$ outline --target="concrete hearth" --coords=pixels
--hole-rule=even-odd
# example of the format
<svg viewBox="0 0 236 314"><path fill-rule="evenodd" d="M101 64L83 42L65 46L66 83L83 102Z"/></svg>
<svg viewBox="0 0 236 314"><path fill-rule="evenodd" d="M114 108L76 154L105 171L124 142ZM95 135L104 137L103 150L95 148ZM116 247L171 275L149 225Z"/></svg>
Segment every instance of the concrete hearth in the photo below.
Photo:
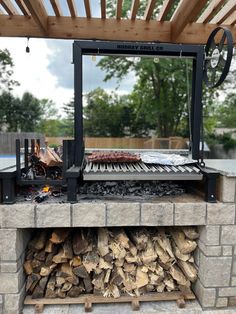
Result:
<svg viewBox="0 0 236 314"><path fill-rule="evenodd" d="M200 235L195 261L199 269L199 277L193 288L202 308L224 308L228 306L236 306L236 225L235 218L236 177L221 175L219 182L219 201L214 204L204 202L198 198L182 197L156 202L124 202L82 201L76 204L33 204L19 203L12 205L0 205L0 259L1 263L0 282L0 313L20 313L25 293L25 279L22 267L25 250L32 228L71 227L134 226L186 226L191 225L199 227Z"/></svg>

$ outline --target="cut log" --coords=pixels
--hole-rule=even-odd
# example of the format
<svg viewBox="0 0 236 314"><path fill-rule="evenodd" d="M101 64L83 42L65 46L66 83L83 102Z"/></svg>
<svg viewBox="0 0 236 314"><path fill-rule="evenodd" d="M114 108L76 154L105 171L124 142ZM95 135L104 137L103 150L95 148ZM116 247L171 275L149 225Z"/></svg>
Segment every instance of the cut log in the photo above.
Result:
<svg viewBox="0 0 236 314"><path fill-rule="evenodd" d="M39 251L43 249L44 249L47 239L48 235L48 231L46 230L42 230L44 231L38 231L34 238L30 241L28 247L33 251Z"/></svg>
<svg viewBox="0 0 236 314"><path fill-rule="evenodd" d="M149 239L147 243L147 245L145 249L142 253L141 255L141 259L144 264L148 264L155 261L157 259L157 255L154 249L154 247L152 241Z"/></svg>
<svg viewBox="0 0 236 314"><path fill-rule="evenodd" d="M99 268L102 269L106 269L104 270L108 269L112 269L113 268L113 264L111 263L106 262L102 257L100 257L99 262Z"/></svg>
<svg viewBox="0 0 236 314"><path fill-rule="evenodd" d="M175 258L173 253L170 241L165 232L165 229L159 229L157 234L154 239L155 239L163 250L168 253L170 257L174 259Z"/></svg>
<svg viewBox="0 0 236 314"><path fill-rule="evenodd" d="M63 287L61 289L62 292L66 292L70 290L72 288L72 284L68 282L65 282L63 285Z"/></svg>
<svg viewBox="0 0 236 314"><path fill-rule="evenodd" d="M184 233L187 238L191 240L195 240L199 238L199 234L194 227L184 227L180 229L184 232Z"/></svg>
<svg viewBox="0 0 236 314"><path fill-rule="evenodd" d="M39 274L31 273L33 274L31 274L27 277L26 284L26 292L28 292L28 291L32 293L35 287L38 283L41 277Z"/></svg>
<svg viewBox="0 0 236 314"><path fill-rule="evenodd" d="M54 256L52 259L53 262L57 264L64 263L68 262L67 261L67 258L63 257L64 252L65 251L61 248L59 252L55 255Z"/></svg>
<svg viewBox="0 0 236 314"><path fill-rule="evenodd" d="M98 235L97 248L99 253L102 257L108 254L109 253L108 244L108 230L105 228L99 228L98 231Z"/></svg>
<svg viewBox="0 0 236 314"><path fill-rule="evenodd" d="M181 260L177 262L179 266L182 270L186 276L191 282L195 282L197 278L197 270L193 263L182 261Z"/></svg>
<svg viewBox="0 0 236 314"><path fill-rule="evenodd" d="M56 265L55 263L53 266L53 263L50 267L46 266L41 267L40 274L40 276L45 277L49 276L52 272Z"/></svg>
<svg viewBox="0 0 236 314"><path fill-rule="evenodd" d="M70 261L73 257L72 242L70 237L67 237L67 238L63 244L63 252L62 257L68 259L70 259Z"/></svg>
<svg viewBox="0 0 236 314"><path fill-rule="evenodd" d="M73 251L75 255L79 255L85 253L87 251L89 244L88 240L85 238L83 230L78 230L74 232L72 239L72 243Z"/></svg>
<svg viewBox="0 0 236 314"><path fill-rule="evenodd" d="M34 290L32 294L32 298L35 299L39 298L43 298L45 294L45 291L48 280L48 277L44 277L40 279Z"/></svg>
<svg viewBox="0 0 236 314"><path fill-rule="evenodd" d="M34 258L38 260L43 262L44 261L45 261L46 256L46 252L44 250L40 250L42 251L37 252L34 254Z"/></svg>
<svg viewBox="0 0 236 314"><path fill-rule="evenodd" d="M77 286L79 283L80 282L78 277L75 275L67 277L66 276L66 281L73 284L73 285Z"/></svg>
<svg viewBox="0 0 236 314"><path fill-rule="evenodd" d="M105 278L104 279L104 283L108 283L111 275L111 269L108 269L106 272Z"/></svg>
<svg viewBox="0 0 236 314"><path fill-rule="evenodd" d="M70 297L74 298L79 297L79 296L84 290L84 289L81 285L79 286L74 286L68 291L67 295Z"/></svg>
<svg viewBox="0 0 236 314"><path fill-rule="evenodd" d="M179 249L175 243L176 242L172 241L172 245L175 256L180 260L185 261L189 260L191 256L190 254L185 254L181 253Z"/></svg>
<svg viewBox="0 0 236 314"><path fill-rule="evenodd" d="M169 272L173 279L180 285L185 286L189 286L189 282L188 281L185 277L181 270L175 265L172 265L169 270Z"/></svg>
<svg viewBox="0 0 236 314"><path fill-rule="evenodd" d="M55 244L63 243L68 236L70 232L70 230L65 228L58 228L53 231L51 236L50 241Z"/></svg>
<svg viewBox="0 0 236 314"><path fill-rule="evenodd" d="M33 273L33 268L30 260L26 260L24 263L24 270L27 276L28 275L29 275Z"/></svg>
<svg viewBox="0 0 236 314"><path fill-rule="evenodd" d="M43 264L43 262L41 261L39 261L35 259L34 258L31 262L31 263L33 270L34 273L39 273Z"/></svg>
<svg viewBox="0 0 236 314"><path fill-rule="evenodd" d="M54 252L53 251L54 245L54 243L53 243L49 240L48 240L45 247L45 252L50 253Z"/></svg>
<svg viewBox="0 0 236 314"><path fill-rule="evenodd" d="M105 274L103 270L101 273L97 275L98 274L94 274L92 282L93 286L94 284L94 289L101 291L104 291L104 280Z"/></svg>
<svg viewBox="0 0 236 314"><path fill-rule="evenodd" d="M134 232L130 232L130 234L129 234L133 242L135 243L137 250L141 251L145 249L148 241L149 239L148 233L146 229L142 229Z"/></svg>
<svg viewBox="0 0 236 314"><path fill-rule="evenodd" d="M197 245L197 243L196 242L185 238L185 234L181 231L174 230L176 231L172 231L171 233L176 244L182 254L187 254L192 252L196 249Z"/></svg>
<svg viewBox="0 0 236 314"><path fill-rule="evenodd" d="M93 288L91 279L89 278L91 277L86 277L88 278L83 279L85 290L87 293L88 293L92 292Z"/></svg>
<svg viewBox="0 0 236 314"><path fill-rule="evenodd" d="M98 254L94 251L90 252L85 255L84 254L83 260L83 264L87 271L89 273L94 270L95 270L99 262L99 258Z"/></svg>
<svg viewBox="0 0 236 314"><path fill-rule="evenodd" d="M164 283L161 283L156 287L156 291L160 293L162 293L163 292L165 288L165 284Z"/></svg>
<svg viewBox="0 0 236 314"><path fill-rule="evenodd" d="M170 277L168 277L164 279L163 282L165 284L167 291L170 291L168 292L175 290L176 286L175 288L175 284L172 278Z"/></svg>
<svg viewBox="0 0 236 314"><path fill-rule="evenodd" d="M71 266L76 267L81 265L82 263L80 256L74 256L72 260L69 262Z"/></svg>
<svg viewBox="0 0 236 314"><path fill-rule="evenodd" d="M57 296L60 298L64 299L66 296L66 292L62 291L62 289L61 288L57 288L56 291Z"/></svg>
<svg viewBox="0 0 236 314"><path fill-rule="evenodd" d="M140 288L148 284L149 281L147 273L142 272L141 267L137 267L136 278L136 283L135 281L137 288Z"/></svg>
<svg viewBox="0 0 236 314"><path fill-rule="evenodd" d="M56 296L55 286L56 284L56 280L55 276L51 276L47 284L45 295L46 298L56 298L57 294Z"/></svg>
<svg viewBox="0 0 236 314"><path fill-rule="evenodd" d="M119 246L123 248L128 249L130 248L129 242L129 238L128 237L123 229L122 228L116 236L115 235L115 240L119 245Z"/></svg>
<svg viewBox="0 0 236 314"><path fill-rule="evenodd" d="M66 281L64 277L56 276L56 282L55 287L59 288L63 287L62 286Z"/></svg>
<svg viewBox="0 0 236 314"><path fill-rule="evenodd" d="M73 268L73 273L77 276L84 279L84 278L88 278L89 276L89 275L86 269L82 264L81 266L80 266Z"/></svg>

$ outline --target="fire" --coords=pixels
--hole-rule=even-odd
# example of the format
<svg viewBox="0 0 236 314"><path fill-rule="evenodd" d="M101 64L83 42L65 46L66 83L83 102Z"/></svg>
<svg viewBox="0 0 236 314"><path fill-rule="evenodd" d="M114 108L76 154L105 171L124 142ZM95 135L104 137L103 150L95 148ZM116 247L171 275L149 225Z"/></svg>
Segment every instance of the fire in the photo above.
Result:
<svg viewBox="0 0 236 314"><path fill-rule="evenodd" d="M45 186L42 188L42 192L47 192L45 193L49 192L50 188L50 186Z"/></svg>

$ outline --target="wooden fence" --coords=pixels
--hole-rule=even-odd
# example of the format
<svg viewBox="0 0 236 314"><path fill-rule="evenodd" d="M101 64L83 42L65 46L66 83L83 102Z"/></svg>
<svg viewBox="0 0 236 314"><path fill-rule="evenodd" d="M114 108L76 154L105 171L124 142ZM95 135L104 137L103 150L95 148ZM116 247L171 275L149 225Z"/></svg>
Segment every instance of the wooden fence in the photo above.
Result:
<svg viewBox="0 0 236 314"><path fill-rule="evenodd" d="M16 139L20 139L22 143L21 147L22 146L23 148L23 142L25 138L30 139L40 139L40 140L43 146L44 144L44 137L43 135L39 133L35 133L31 132L31 133L26 132L18 133L12 132L4 133L0 132L0 154L15 154Z"/></svg>
<svg viewBox="0 0 236 314"><path fill-rule="evenodd" d="M182 149L187 148L186 143L186 139L180 137L158 138L128 138L96 137L85 137L85 148L111 148L142 149ZM47 137L46 140L48 144L52 144L61 145L64 138L65 139L70 139L72 138L54 137Z"/></svg>

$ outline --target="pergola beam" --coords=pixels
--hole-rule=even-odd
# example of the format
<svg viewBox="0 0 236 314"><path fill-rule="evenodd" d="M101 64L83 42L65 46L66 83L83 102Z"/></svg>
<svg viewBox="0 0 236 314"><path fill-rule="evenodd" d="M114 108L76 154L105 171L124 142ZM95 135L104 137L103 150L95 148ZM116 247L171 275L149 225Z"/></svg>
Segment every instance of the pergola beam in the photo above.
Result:
<svg viewBox="0 0 236 314"><path fill-rule="evenodd" d="M157 0L149 0L149 1L146 8L143 19L147 21L150 21L152 15L155 7L156 1Z"/></svg>
<svg viewBox="0 0 236 314"><path fill-rule="evenodd" d="M225 2L227 0L212 0L204 11L199 18L198 17L197 23L206 23L210 21L214 16L216 13Z"/></svg>
<svg viewBox="0 0 236 314"><path fill-rule="evenodd" d="M14 6L10 0L1 0L0 3L9 15L15 15L19 14Z"/></svg>
<svg viewBox="0 0 236 314"><path fill-rule="evenodd" d="M174 2L174 0L165 0L163 3L163 4L157 18L157 21L164 21L166 19L167 15L169 12Z"/></svg>
<svg viewBox="0 0 236 314"><path fill-rule="evenodd" d="M72 18L73 16L73 18L77 16L77 12L76 7L74 0L67 0L67 4L71 15Z"/></svg>
<svg viewBox="0 0 236 314"><path fill-rule="evenodd" d="M86 13L86 17L90 19L92 17L91 12L90 0L84 0L85 11Z"/></svg>
<svg viewBox="0 0 236 314"><path fill-rule="evenodd" d="M227 17L231 15L236 8L236 0L229 0L224 6L215 16L210 22L214 24L219 24L223 22Z"/></svg>
<svg viewBox="0 0 236 314"><path fill-rule="evenodd" d="M61 9L60 4L58 0L50 0L50 2L54 11L55 15L58 17L63 16L62 10Z"/></svg>
<svg viewBox="0 0 236 314"><path fill-rule="evenodd" d="M106 0L101 0L101 17L102 19L106 19Z"/></svg>
<svg viewBox="0 0 236 314"><path fill-rule="evenodd" d="M115 19L107 19L103 20L99 18L92 18L88 20L87 18L77 17L72 19L69 17L64 16L59 19L56 17L48 17L48 32L46 35L33 19L23 16L15 16L14 19L6 15L0 15L0 36L13 37L38 37L49 38L72 39L86 39L90 40L94 39L101 40L114 40L133 41L141 41L145 42L152 41L169 42L187 44L205 44L210 34L217 26L216 24L206 24L192 23L187 25L179 37L174 41L171 40L171 22L163 22L151 21L147 24L144 20L135 20L135 26L133 21L123 19L118 21ZM236 42L236 26L228 26L232 33L235 44Z"/></svg>
<svg viewBox="0 0 236 314"><path fill-rule="evenodd" d="M22 12L25 16L30 16L30 13L23 1L24 0L15 0L15 1Z"/></svg>
<svg viewBox="0 0 236 314"><path fill-rule="evenodd" d="M116 18L117 20L121 19L122 13L122 6L123 0L117 0L116 13Z"/></svg>
<svg viewBox="0 0 236 314"><path fill-rule="evenodd" d="M42 1L38 0L24 0L24 2L31 14L33 18L40 28L46 34L48 30L47 27L47 22L48 16L46 11L42 3Z"/></svg>
<svg viewBox="0 0 236 314"><path fill-rule="evenodd" d="M236 22L236 11L234 11L224 22L225 25L234 25Z"/></svg>
<svg viewBox="0 0 236 314"><path fill-rule="evenodd" d="M137 12L139 7L140 1L141 0L133 0L132 3L131 10L131 14L130 16L131 20L135 20L136 18Z"/></svg>
<svg viewBox="0 0 236 314"><path fill-rule="evenodd" d="M186 0L181 0L174 13L171 19L172 27L171 25L172 32L171 37L174 42L182 32L188 23L193 22L201 11L207 2L209 0L190 0L192 1Z"/></svg>

